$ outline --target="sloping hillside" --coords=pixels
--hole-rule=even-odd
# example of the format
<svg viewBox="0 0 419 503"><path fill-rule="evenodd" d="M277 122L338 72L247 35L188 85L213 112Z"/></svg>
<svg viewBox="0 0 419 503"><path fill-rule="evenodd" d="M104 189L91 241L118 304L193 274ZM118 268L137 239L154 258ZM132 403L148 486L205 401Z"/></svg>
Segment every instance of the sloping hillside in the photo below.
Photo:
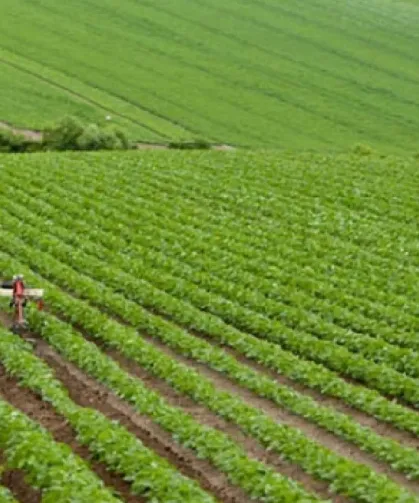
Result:
<svg viewBox="0 0 419 503"><path fill-rule="evenodd" d="M157 3L150 0L69 0L62 2L51 0L0 0L2 15L0 19L0 119L27 127L38 127L67 113L102 121L108 115L131 131L140 140L153 141L200 136L222 143L300 148L342 148L361 141L383 149L398 151L414 149L419 125L419 31L419 2L386 0L281 0L161 0Z"/></svg>

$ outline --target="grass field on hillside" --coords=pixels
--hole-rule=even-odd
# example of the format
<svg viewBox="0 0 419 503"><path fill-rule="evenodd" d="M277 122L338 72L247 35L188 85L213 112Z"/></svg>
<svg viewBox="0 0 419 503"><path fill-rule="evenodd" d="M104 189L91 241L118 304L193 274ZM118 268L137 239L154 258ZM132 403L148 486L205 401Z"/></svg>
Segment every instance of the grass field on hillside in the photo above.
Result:
<svg viewBox="0 0 419 503"><path fill-rule="evenodd" d="M28 127L38 127L69 112L100 121L109 114L140 140L157 141L202 136L219 143L287 148L345 148L359 142L368 143L384 150L400 151L417 149L419 118L418 32L419 2L384 0L303 0L196 0L164 0L158 3L147 0L70 0L58 3L53 0L0 0L2 15L0 21L0 88L2 95L0 119Z"/></svg>
<svg viewBox="0 0 419 503"><path fill-rule="evenodd" d="M21 503L40 500L39 490L48 501L68 501L119 503L255 503L419 503L419 350L417 221L419 216L418 162L389 156L321 155L280 156L271 152L181 152L149 151L113 154L41 154L0 156L0 281L22 272L28 285L45 289L45 310L27 309L28 330L19 336L10 332L11 314L6 298L0 304L0 458L3 465L0 482L17 496L35 491L39 499L18 498ZM17 467L30 476L25 481L12 470ZM82 470L80 457L88 462Z"/></svg>

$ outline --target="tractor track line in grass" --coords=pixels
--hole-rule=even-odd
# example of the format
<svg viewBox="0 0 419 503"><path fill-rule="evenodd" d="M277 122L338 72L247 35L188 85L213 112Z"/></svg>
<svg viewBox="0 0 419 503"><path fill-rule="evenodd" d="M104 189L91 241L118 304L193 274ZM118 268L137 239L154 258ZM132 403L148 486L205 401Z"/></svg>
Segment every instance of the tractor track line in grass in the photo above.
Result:
<svg viewBox="0 0 419 503"><path fill-rule="evenodd" d="M0 474L0 483L7 488L18 501L20 503L41 503L41 499L42 497L41 492L29 486L25 480L25 474L19 470L7 470ZM4 458L0 449L0 468L3 463ZM0 397L2 396L0 387ZM0 377L0 384L1 382L1 375Z"/></svg>
<svg viewBox="0 0 419 503"><path fill-rule="evenodd" d="M274 57L276 61L281 58L293 63L315 71L321 74L324 74L348 83L353 84L359 88L360 82L335 73L323 67L322 68L314 65L310 62L295 60L290 56L251 42L242 38L233 32L223 32L218 29L208 25L195 19L192 20L179 14L179 10L175 11L166 10L159 6L159 10L166 12L170 16L180 19L184 22L198 26L211 34L233 40L241 45L256 49L261 52ZM419 108L419 103L410 100L394 94L389 89L388 92L392 98L402 103ZM372 92L377 92L377 89L365 84L362 88ZM400 79L400 76L391 72L390 76L396 79ZM216 7L201 2L202 5L216 9ZM331 50L332 54L336 56L341 56L338 52ZM367 63L361 61L361 66L371 67ZM296 36L302 40L307 42L307 39ZM148 8L152 8L152 4L148 4ZM272 25L270 27L271 32L274 29ZM377 66L376 71L382 70ZM236 19L236 15L229 12ZM411 84L418 84L415 80ZM355 64L360 62L355 59ZM323 50L321 46L317 49ZM330 47L325 49L330 51ZM255 20L249 20L252 22Z"/></svg>
<svg viewBox="0 0 419 503"><path fill-rule="evenodd" d="M110 92L102 87L94 86L91 83L80 81L85 85L96 88L102 92L119 99L132 106L145 111L184 129L187 132L198 136L201 132L190 126L179 122L157 113L153 110L145 107L129 100L126 97ZM39 78L44 81L52 85L59 87L75 96L79 96L97 106L109 112L114 113L113 110L106 108L98 102L94 101L79 94L64 86L55 83L33 71L20 66L16 64L0 58L0 61L22 71ZM150 95L162 102L163 101L190 113L194 116L197 116L196 110L182 103L177 102L170 99L166 96L164 97L158 94L153 89L146 89L142 88L143 93ZM145 128L161 137L169 139L167 135L143 123L122 114L115 112L115 114L121 117ZM220 126L224 126L225 123L212 116L202 115L202 112L199 116L214 125ZM153 67L144 67L144 62L142 68L144 68L150 73L154 74L158 78L167 78L167 75ZM256 140L258 144L264 140L264 136L256 135L247 131L247 137ZM53 71L62 73L68 77L75 78L76 77L59 69L51 67ZM230 123L229 129L240 133L240 129ZM14 51L14 55L21 56L27 57L28 56ZM221 138L214 138L215 141L222 142ZM38 65L39 61L31 59ZM10 53L10 49L7 49Z"/></svg>
<svg viewBox="0 0 419 503"><path fill-rule="evenodd" d="M308 46L313 46L325 54L329 54L345 61L349 61L367 69L372 70L397 80L402 80L415 86L419 86L419 81L407 75L402 75L390 69L384 68L376 64L370 63L348 52L343 52L332 46L328 46L317 40L311 39L305 36L290 30L285 30L282 26L280 29L272 24L248 16L239 11L235 11L228 8L217 6L212 3L207 3L203 0L196 0L196 3L204 7L210 8L225 15L230 16L239 21L260 27L265 30L275 33L281 32L285 34L289 37Z"/></svg>
<svg viewBox="0 0 419 503"><path fill-rule="evenodd" d="M330 33L332 31L339 35L340 37L344 36L375 48L387 54L392 53L398 56L414 62L419 63L419 59L412 56L403 51L374 39L367 39L358 35L360 33L348 32L347 27L338 26L332 23L327 23L319 21L324 16L312 17L303 15L301 9L295 10L290 10L282 7L281 5L269 3L258 0L252 1L252 4L258 6L263 10L273 13L279 12L285 16L299 21L303 21L304 25L313 26ZM241 0L242 3L247 4L251 3L247 0Z"/></svg>
<svg viewBox="0 0 419 503"><path fill-rule="evenodd" d="M124 119L134 124L138 125L151 132L159 136L168 138L165 134L141 122L107 107L94 100L83 95L45 77L35 72L0 57L0 63L7 65L36 78L52 86L57 88L82 101L90 104L107 112ZM145 110L151 113L149 110ZM165 119L169 121L166 117Z"/></svg>
<svg viewBox="0 0 419 503"><path fill-rule="evenodd" d="M0 363L0 395L8 402L15 407L40 424L50 432L56 442L64 443L70 446L74 452L88 463L90 468L103 480L107 487L116 491L120 494L124 501L128 503L145 503L146 500L138 496L131 495L130 490L130 485L119 476L106 470L106 466L99 462L93 460L89 450L80 444L76 438L76 434L68 424L65 419L56 413L50 404L44 402L41 398L31 391L24 387L20 386L17 380L8 376L3 366Z"/></svg>
<svg viewBox="0 0 419 503"><path fill-rule="evenodd" d="M166 23L157 24L153 19L153 24L148 16L147 18L151 24L155 25L159 31L157 35L153 31L152 36L158 36L164 42L170 41L174 45L180 46L180 50L185 47L194 53L203 54L205 58L210 54L215 58L219 58L222 54L211 46L207 45L203 48L194 44L192 39L187 39L183 36L180 41L174 32L171 31ZM255 65L254 63L233 56L233 54L229 54L229 61L233 61L236 66L240 68L244 67L253 69L260 74L265 75L272 81L277 81L279 77L283 80L295 87L296 82L289 78L286 78L283 72L279 73L272 70L259 64ZM298 84L304 89L309 89L328 97L335 98L335 102L344 105L350 99L354 104L354 96L350 97L344 94L338 93L333 89L317 86L312 82L303 84ZM377 116L377 111L383 115L382 109L376 107L367 101L357 100L357 104L364 110L368 109ZM391 118L404 125L406 124L406 118L401 115L393 114ZM128 24L130 22L126 16L120 14L116 16ZM147 48L152 52L154 48L151 46ZM255 89L255 91L260 91L260 89ZM115 16L115 12L111 13ZM163 36L159 36L160 32ZM288 60L292 58L284 58ZM198 57L194 59L199 59L199 55Z"/></svg>
<svg viewBox="0 0 419 503"><path fill-rule="evenodd" d="M214 71L198 63L199 58L191 59L183 58L177 54L171 54L169 58L171 62L178 62L182 68L192 68L221 81L221 85L227 85L233 87L239 84L242 89L267 97L278 99L295 107L304 109L300 102L285 100L280 94L274 93L268 93L260 89L247 85L242 82L238 82L232 81L223 74ZM243 101L232 101L224 96L217 99L223 101L238 109L255 115L269 122L273 128L278 125L276 118L269 118L264 114L256 110L250 110L244 105ZM152 54L155 54L161 57L168 58L167 53L160 49L152 45L146 46L142 44L142 50L145 50ZM164 74L157 71L155 66L146 66L143 61L140 66L149 73L155 73L164 79ZM89 33L97 29L97 25L88 22L88 20L84 20L84 24L89 28ZM330 143L329 139L313 133L311 136L325 143ZM293 127L289 123L288 128L301 135L305 135L303 130ZM47 10L52 12L51 6ZM332 120L328 117L324 116L328 120ZM313 113L317 116L318 114L314 111ZM347 127L345 123L340 124ZM118 98L123 99L120 95ZM377 136L375 139L380 140Z"/></svg>

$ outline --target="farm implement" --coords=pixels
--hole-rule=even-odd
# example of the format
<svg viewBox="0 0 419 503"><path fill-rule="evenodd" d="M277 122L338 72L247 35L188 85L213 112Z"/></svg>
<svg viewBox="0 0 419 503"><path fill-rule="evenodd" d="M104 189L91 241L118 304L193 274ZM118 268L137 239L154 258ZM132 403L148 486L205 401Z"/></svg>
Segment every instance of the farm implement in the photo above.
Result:
<svg viewBox="0 0 419 503"><path fill-rule="evenodd" d="M24 310L28 301L35 302L39 310L43 310L44 304L43 300L44 294L44 290L40 289L26 287L22 275L15 275L12 280L2 282L0 286L0 297L5 297L10 299L9 307L14 308L14 315L12 328L13 332L18 333L24 331L27 327L27 323L24 316Z"/></svg>

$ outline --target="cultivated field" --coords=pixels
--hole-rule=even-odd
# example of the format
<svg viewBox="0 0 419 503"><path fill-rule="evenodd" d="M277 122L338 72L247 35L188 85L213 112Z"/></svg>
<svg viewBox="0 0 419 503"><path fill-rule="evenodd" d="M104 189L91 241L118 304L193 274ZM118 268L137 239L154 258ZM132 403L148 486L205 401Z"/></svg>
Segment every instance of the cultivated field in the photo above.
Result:
<svg viewBox="0 0 419 503"><path fill-rule="evenodd" d="M165 503L335 502L408 503L419 502L419 348L417 219L419 174L417 161L378 157L301 155L295 158L268 153L189 153L151 151L123 154L0 156L0 280L22 272L28 284L46 289L46 311L28 310L29 331L20 337L7 330L12 320L6 302L1 305L0 352L0 464L5 465L0 480L21 503L71 501ZM13 500L6 491L0 502Z"/></svg>
<svg viewBox="0 0 419 503"><path fill-rule="evenodd" d="M198 0L162 0L157 3L150 0L68 0L64 2L53 0L0 0L2 15L0 19L0 119L18 126L38 128L69 113L100 122L109 114L138 140L158 142L201 135L216 143L232 143L237 145L319 149L350 146L362 140L382 150L397 152L416 149L419 120L418 34L419 2L391 0Z"/></svg>

